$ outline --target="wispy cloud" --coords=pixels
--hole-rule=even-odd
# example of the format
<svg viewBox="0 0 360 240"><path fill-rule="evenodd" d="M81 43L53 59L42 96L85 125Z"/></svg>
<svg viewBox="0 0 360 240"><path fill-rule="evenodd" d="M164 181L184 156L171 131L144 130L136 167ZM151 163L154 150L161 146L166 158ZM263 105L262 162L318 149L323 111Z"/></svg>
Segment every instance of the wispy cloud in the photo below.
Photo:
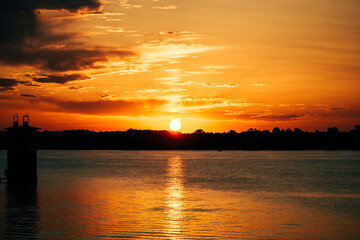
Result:
<svg viewBox="0 0 360 240"><path fill-rule="evenodd" d="M185 107L193 109L214 108L219 108L228 107L237 108L248 107L252 106L259 105L258 103L250 103L242 101L237 100L233 100L222 98L196 98L186 97L184 98L183 98L180 104Z"/></svg>
<svg viewBox="0 0 360 240"><path fill-rule="evenodd" d="M210 51L217 50L225 48L221 46L210 46L200 43L194 43L194 39L198 37L198 34L191 32L160 32L156 35L153 35L154 39L144 43L138 47L138 51L141 55L141 59L144 61L156 62L165 61L174 61L174 59L178 59L187 57L194 54Z"/></svg>
<svg viewBox="0 0 360 240"><path fill-rule="evenodd" d="M169 31L167 32L160 32L154 35L152 35L156 38L150 42L155 43L160 42L167 43L194 43L195 40L199 40L201 35L195 32L187 31Z"/></svg>
<svg viewBox="0 0 360 240"><path fill-rule="evenodd" d="M168 10L173 10L179 8L177 6L173 5L167 5L165 6L157 6L153 7L153 9Z"/></svg>
<svg viewBox="0 0 360 240"><path fill-rule="evenodd" d="M240 86L237 84L231 84L223 83L219 82L215 83L197 82L193 81L180 81L180 76L176 76L172 77L169 77L157 78L157 80L160 80L162 84L175 86L179 86L192 85L205 87L212 88L234 88Z"/></svg>
<svg viewBox="0 0 360 240"><path fill-rule="evenodd" d="M157 89L149 89L139 90L136 92L141 93L162 93L177 92L186 91L186 89L181 89L177 88L171 89L163 89L159 88Z"/></svg>
<svg viewBox="0 0 360 240"><path fill-rule="evenodd" d="M119 27L103 26L95 26L95 28L99 29L103 29L107 31L108 32L115 32L122 33L126 32L123 28Z"/></svg>
<svg viewBox="0 0 360 240"><path fill-rule="evenodd" d="M218 83L199 83L199 85L203 85L201 86L216 88L214 87L219 88L232 88L240 86L238 84L234 84Z"/></svg>
<svg viewBox="0 0 360 240"><path fill-rule="evenodd" d="M137 31L129 30L125 30L125 29L121 27L105 26L95 26L95 28L105 30L110 33L133 33Z"/></svg>
<svg viewBox="0 0 360 240"><path fill-rule="evenodd" d="M127 9L138 8L142 8L142 5L140 4L132 4L128 2L130 1L126 0L120 0L119 3L123 8Z"/></svg>
<svg viewBox="0 0 360 240"><path fill-rule="evenodd" d="M204 69L217 70L221 70L228 69L236 67L232 65L217 65L215 66L207 66L203 67Z"/></svg>
<svg viewBox="0 0 360 240"><path fill-rule="evenodd" d="M259 87L263 87L268 85L269 84L261 83L253 83L248 85L251 85L249 86Z"/></svg>
<svg viewBox="0 0 360 240"><path fill-rule="evenodd" d="M143 44L139 49L142 54L142 58L149 61L153 62L168 61L174 59L183 58L187 57L192 54L198 53L215 50L221 48L216 46L208 46L201 44L166 44L158 43L152 44Z"/></svg>

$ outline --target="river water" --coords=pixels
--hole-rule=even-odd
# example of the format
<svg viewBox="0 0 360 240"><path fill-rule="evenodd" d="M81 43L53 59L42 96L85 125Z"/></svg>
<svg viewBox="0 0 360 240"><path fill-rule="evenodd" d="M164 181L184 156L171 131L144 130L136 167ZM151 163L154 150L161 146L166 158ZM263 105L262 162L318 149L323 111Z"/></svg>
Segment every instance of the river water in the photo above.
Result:
<svg viewBox="0 0 360 240"><path fill-rule="evenodd" d="M176 239L360 239L360 151L157 151L38 151L38 182L36 186L23 188L0 182L0 239ZM0 151L0 170L6 167L6 151Z"/></svg>

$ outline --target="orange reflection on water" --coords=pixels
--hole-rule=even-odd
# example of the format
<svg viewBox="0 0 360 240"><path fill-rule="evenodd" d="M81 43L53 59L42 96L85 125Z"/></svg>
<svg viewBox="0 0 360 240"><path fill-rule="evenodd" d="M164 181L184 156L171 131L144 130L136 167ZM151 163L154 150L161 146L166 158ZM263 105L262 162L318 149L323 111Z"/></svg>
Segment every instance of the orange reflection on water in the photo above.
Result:
<svg viewBox="0 0 360 240"><path fill-rule="evenodd" d="M169 159L168 166L166 189L167 195L167 199L166 203L168 211L166 219L166 230L165 228L166 236L172 239L178 239L182 238L183 226L183 209L184 205L183 198L184 200L183 191L183 170L182 159L178 156Z"/></svg>
<svg viewBox="0 0 360 240"><path fill-rule="evenodd" d="M190 159L177 157L164 157L151 164L143 163L146 167L137 168L128 168L110 175L95 177L74 176L70 180L53 185L41 181L39 196L39 219L34 219L35 223L40 223L38 237L63 239L69 236L79 239L120 239L125 238L142 239L269 239L356 239L360 234L358 227L358 214L349 212L341 212L341 206L351 202L356 208L358 195L322 193L301 193L253 191L239 187L241 178L224 180L208 174L203 164L195 176ZM0 213L0 219L8 217ZM157 166L152 171L148 170L152 166ZM239 181L232 185L230 181Z"/></svg>

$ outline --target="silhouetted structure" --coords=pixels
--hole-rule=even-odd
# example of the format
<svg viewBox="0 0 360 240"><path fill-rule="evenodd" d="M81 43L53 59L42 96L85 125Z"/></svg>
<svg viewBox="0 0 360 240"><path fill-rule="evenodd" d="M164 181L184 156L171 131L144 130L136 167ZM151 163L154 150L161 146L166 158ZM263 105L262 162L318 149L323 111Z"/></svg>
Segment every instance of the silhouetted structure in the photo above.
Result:
<svg viewBox="0 0 360 240"><path fill-rule="evenodd" d="M17 115L13 116L13 126L5 129L7 133L6 137L7 159L7 168L5 171L5 175L8 179L8 183L23 183L36 182L37 178L37 155L36 138L37 128L29 126L29 117L27 114L23 116L23 126L19 126L19 120Z"/></svg>

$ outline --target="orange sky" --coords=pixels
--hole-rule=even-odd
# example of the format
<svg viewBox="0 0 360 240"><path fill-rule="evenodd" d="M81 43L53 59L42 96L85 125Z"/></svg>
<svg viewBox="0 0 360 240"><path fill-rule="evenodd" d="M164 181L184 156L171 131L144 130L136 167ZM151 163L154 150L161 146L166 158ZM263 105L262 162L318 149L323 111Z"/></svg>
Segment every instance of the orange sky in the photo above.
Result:
<svg viewBox="0 0 360 240"><path fill-rule="evenodd" d="M337 126L342 130L348 130L360 123L360 43L360 2L356 0L330 0L324 1L302 0L206 0L110 0L48 1L22 0L22 4L7 3L1 8L0 67L0 128L11 126L11 118L14 113L30 115L30 124L48 130L75 129L107 130L146 129L167 129L171 119L180 119L183 132L192 132L200 128L206 131L222 132L231 130L242 131L251 128L266 129L296 127L312 131L316 129L324 130L328 127Z"/></svg>

